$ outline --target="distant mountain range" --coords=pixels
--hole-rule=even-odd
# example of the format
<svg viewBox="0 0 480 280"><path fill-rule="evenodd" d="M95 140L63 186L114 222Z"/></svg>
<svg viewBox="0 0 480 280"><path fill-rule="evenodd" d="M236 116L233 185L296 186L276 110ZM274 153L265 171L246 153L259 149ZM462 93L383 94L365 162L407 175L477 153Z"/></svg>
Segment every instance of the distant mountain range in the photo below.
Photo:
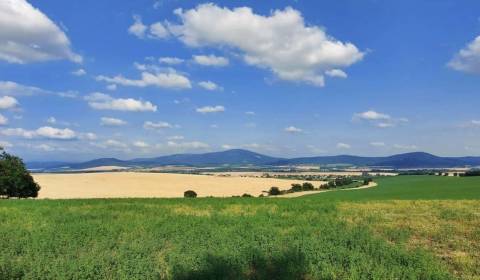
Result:
<svg viewBox="0 0 480 280"><path fill-rule="evenodd" d="M407 153L383 157L368 157L345 155L293 158L289 159L272 157L249 151L240 149L227 150L227 151L198 154L177 154L152 158L140 158L129 160L121 160L114 158L102 158L80 163L54 162L27 162L27 167L33 170L52 170L57 169L74 170L92 168L102 166L143 167L168 166L190 166L194 167L217 166L274 166L297 165L343 165L386 168L402 169L413 168L442 168L472 166L480 166L480 157L441 157L422 152Z"/></svg>

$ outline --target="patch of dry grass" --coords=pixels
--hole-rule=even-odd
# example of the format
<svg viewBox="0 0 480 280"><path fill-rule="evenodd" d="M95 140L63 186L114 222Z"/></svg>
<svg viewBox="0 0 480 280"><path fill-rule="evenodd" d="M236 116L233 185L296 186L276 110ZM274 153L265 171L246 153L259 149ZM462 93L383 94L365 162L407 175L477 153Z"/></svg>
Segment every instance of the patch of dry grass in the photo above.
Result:
<svg viewBox="0 0 480 280"><path fill-rule="evenodd" d="M385 238L390 242L404 244L411 249L421 248L430 251L443 260L452 272L463 279L480 279L480 201L476 200L408 201L395 201L356 203L357 202L340 203L338 207L342 218L352 224L367 226L377 234Z"/></svg>

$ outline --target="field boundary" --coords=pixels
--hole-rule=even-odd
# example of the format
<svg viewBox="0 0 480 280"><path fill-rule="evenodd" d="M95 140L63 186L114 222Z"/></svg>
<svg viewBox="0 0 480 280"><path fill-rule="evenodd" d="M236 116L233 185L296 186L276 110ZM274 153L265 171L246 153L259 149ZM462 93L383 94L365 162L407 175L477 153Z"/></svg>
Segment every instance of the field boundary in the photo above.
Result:
<svg viewBox="0 0 480 280"><path fill-rule="evenodd" d="M321 190L313 191L305 191L290 193L284 195L270 196L268 197L275 198L294 198L303 196L316 194L329 192L336 191L348 191L365 189L374 187L378 185L376 182L371 182L367 185L361 186L356 188L338 189Z"/></svg>

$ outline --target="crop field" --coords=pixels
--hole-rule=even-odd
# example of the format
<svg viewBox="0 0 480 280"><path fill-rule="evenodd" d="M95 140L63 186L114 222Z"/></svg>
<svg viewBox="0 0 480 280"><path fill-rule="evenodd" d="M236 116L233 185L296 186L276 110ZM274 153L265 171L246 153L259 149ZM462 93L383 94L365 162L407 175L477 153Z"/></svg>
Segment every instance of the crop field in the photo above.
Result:
<svg viewBox="0 0 480 280"><path fill-rule="evenodd" d="M4 200L0 202L0 279L480 279L480 177L462 178L430 176L399 176L377 180L377 187L353 191L334 191L289 199L247 198L147 199L35 200Z"/></svg>
<svg viewBox="0 0 480 280"><path fill-rule="evenodd" d="M119 172L108 172L104 173L49 174L34 174L34 178L42 187L39 194L39 198L127 198L131 197L142 198L160 197L164 198L183 197L184 191L193 190L201 197L211 196L220 197L240 196L245 193L256 196L262 195L262 191L267 191L270 187L275 186L281 189L289 189L292 183L301 183L305 181L293 180L286 180L270 178L238 177L222 177L202 175L163 173ZM312 182L317 187L325 182Z"/></svg>

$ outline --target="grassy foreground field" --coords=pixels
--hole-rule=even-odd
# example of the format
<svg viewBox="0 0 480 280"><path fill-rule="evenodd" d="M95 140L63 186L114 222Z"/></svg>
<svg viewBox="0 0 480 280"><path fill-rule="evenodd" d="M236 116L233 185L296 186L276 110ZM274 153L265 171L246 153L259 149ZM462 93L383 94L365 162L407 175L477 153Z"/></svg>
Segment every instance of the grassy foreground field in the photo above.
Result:
<svg viewBox="0 0 480 280"><path fill-rule="evenodd" d="M0 279L256 279L480 279L480 178L460 178L424 176L400 176L378 180L379 187L364 190L332 192L290 199L245 198L159 199L32 200L0 201Z"/></svg>

